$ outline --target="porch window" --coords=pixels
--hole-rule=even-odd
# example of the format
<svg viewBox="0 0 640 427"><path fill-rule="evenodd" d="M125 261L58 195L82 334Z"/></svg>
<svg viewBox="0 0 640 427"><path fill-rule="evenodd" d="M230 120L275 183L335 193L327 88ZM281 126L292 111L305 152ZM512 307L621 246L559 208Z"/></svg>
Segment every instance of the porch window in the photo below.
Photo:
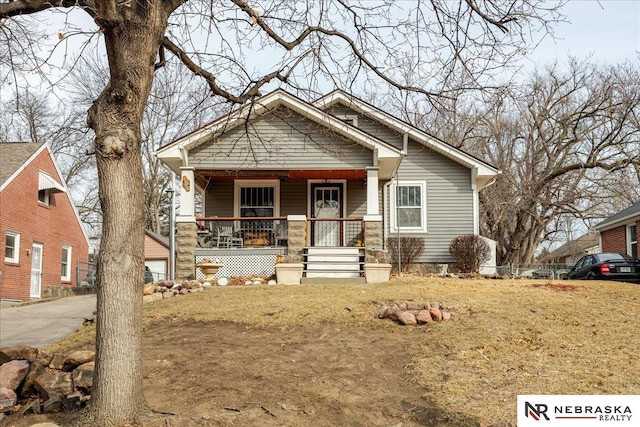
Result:
<svg viewBox="0 0 640 427"><path fill-rule="evenodd" d="M20 234L15 232L10 231L6 231L5 238L5 262L15 263L19 262Z"/></svg>
<svg viewBox="0 0 640 427"><path fill-rule="evenodd" d="M71 256L72 250L71 246L65 245L62 246L61 279L63 281L71 281Z"/></svg>
<svg viewBox="0 0 640 427"><path fill-rule="evenodd" d="M391 198L394 202L391 207L391 225L394 230L420 231L426 231L426 195L425 190L426 186L425 182L416 181L414 182L401 182L391 187Z"/></svg>
<svg viewBox="0 0 640 427"><path fill-rule="evenodd" d="M279 194L279 181L236 181L236 215L242 217L273 217L279 214L278 204Z"/></svg>
<svg viewBox="0 0 640 427"><path fill-rule="evenodd" d="M627 226L628 234L629 248L629 255L638 260L638 254L637 247L638 249L637 234L637 226L638 225L635 224Z"/></svg>

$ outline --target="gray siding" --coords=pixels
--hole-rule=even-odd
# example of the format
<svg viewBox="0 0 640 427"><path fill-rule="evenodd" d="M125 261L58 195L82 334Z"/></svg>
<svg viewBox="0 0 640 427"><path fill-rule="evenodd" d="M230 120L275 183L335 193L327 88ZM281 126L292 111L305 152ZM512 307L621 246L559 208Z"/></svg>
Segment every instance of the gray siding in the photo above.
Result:
<svg viewBox="0 0 640 427"><path fill-rule="evenodd" d="M234 193L234 185L233 181L212 181L207 188L207 192L205 197L204 216L233 216L233 209L234 203L233 199Z"/></svg>
<svg viewBox="0 0 640 427"><path fill-rule="evenodd" d="M251 122L246 126L240 126L191 150L189 154L190 165L202 169L329 169L339 167L343 169L362 168L373 165L373 156L371 150L335 134L331 130L321 126L285 108L281 107Z"/></svg>
<svg viewBox="0 0 640 427"><path fill-rule="evenodd" d="M282 216L295 215L306 215L307 211L307 185L306 181L285 181L281 183L280 192L280 212Z"/></svg>
<svg viewBox="0 0 640 427"><path fill-rule="evenodd" d="M451 240L458 235L473 233L473 194L471 186L471 171L465 167L413 141L410 140L408 153L403 162L398 173L399 181L416 180L426 180L427 206L427 233L411 233L425 239L425 251L419 262L437 263L453 261L449 254L448 249ZM385 206L385 230L389 235L389 206Z"/></svg>
<svg viewBox="0 0 640 427"><path fill-rule="evenodd" d="M344 117L346 115L358 117L357 127L363 131L384 141L391 145L397 149L402 149L403 141L402 134L399 133L387 127L380 123L341 105L336 105L327 110L328 113L340 118Z"/></svg>
<svg viewBox="0 0 640 427"><path fill-rule="evenodd" d="M346 194L347 198L346 203L346 217L363 217L366 213L366 201L367 191L365 181L347 181Z"/></svg>

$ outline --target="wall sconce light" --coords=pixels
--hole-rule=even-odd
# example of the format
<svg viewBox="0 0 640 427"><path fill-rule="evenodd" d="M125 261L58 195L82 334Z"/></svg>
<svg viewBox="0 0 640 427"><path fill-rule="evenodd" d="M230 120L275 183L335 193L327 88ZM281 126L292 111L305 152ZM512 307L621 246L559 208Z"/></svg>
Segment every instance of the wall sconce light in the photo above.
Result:
<svg viewBox="0 0 640 427"><path fill-rule="evenodd" d="M30 256L30 249L26 249L26 255L29 256Z"/></svg>

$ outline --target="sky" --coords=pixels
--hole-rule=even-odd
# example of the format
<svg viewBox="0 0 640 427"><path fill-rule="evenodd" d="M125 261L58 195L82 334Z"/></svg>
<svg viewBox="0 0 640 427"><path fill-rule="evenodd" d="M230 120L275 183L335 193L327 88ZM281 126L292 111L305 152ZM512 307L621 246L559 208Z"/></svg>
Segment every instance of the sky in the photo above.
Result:
<svg viewBox="0 0 640 427"><path fill-rule="evenodd" d="M548 63L557 58L561 63L569 54L582 59L593 54L593 59L600 62L617 63L627 60L640 61L640 0L569 0L562 10L568 22L558 24L555 30L557 41L548 36L536 50L525 59L525 64L531 65Z"/></svg>

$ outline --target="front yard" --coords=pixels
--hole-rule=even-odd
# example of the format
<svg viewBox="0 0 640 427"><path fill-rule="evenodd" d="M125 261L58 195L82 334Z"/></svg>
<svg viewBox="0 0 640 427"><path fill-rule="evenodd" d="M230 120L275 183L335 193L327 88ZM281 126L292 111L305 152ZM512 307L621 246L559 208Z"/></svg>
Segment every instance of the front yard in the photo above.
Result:
<svg viewBox="0 0 640 427"><path fill-rule="evenodd" d="M195 426L219 425L310 426L346 425L397 426L515 426L517 394L640 394L640 327L637 320L640 309L640 285L604 282L551 282L543 280L472 280L408 278L377 285L356 285L254 286L222 287L145 305L145 397L152 408L176 415L149 414L144 425ZM458 306L454 320L417 326L402 326L376 317L381 304L411 302ZM89 326L54 347L56 351L91 347L93 328ZM65 415L57 421L63 426L79 415ZM31 422L44 419L43 415L30 417Z"/></svg>

